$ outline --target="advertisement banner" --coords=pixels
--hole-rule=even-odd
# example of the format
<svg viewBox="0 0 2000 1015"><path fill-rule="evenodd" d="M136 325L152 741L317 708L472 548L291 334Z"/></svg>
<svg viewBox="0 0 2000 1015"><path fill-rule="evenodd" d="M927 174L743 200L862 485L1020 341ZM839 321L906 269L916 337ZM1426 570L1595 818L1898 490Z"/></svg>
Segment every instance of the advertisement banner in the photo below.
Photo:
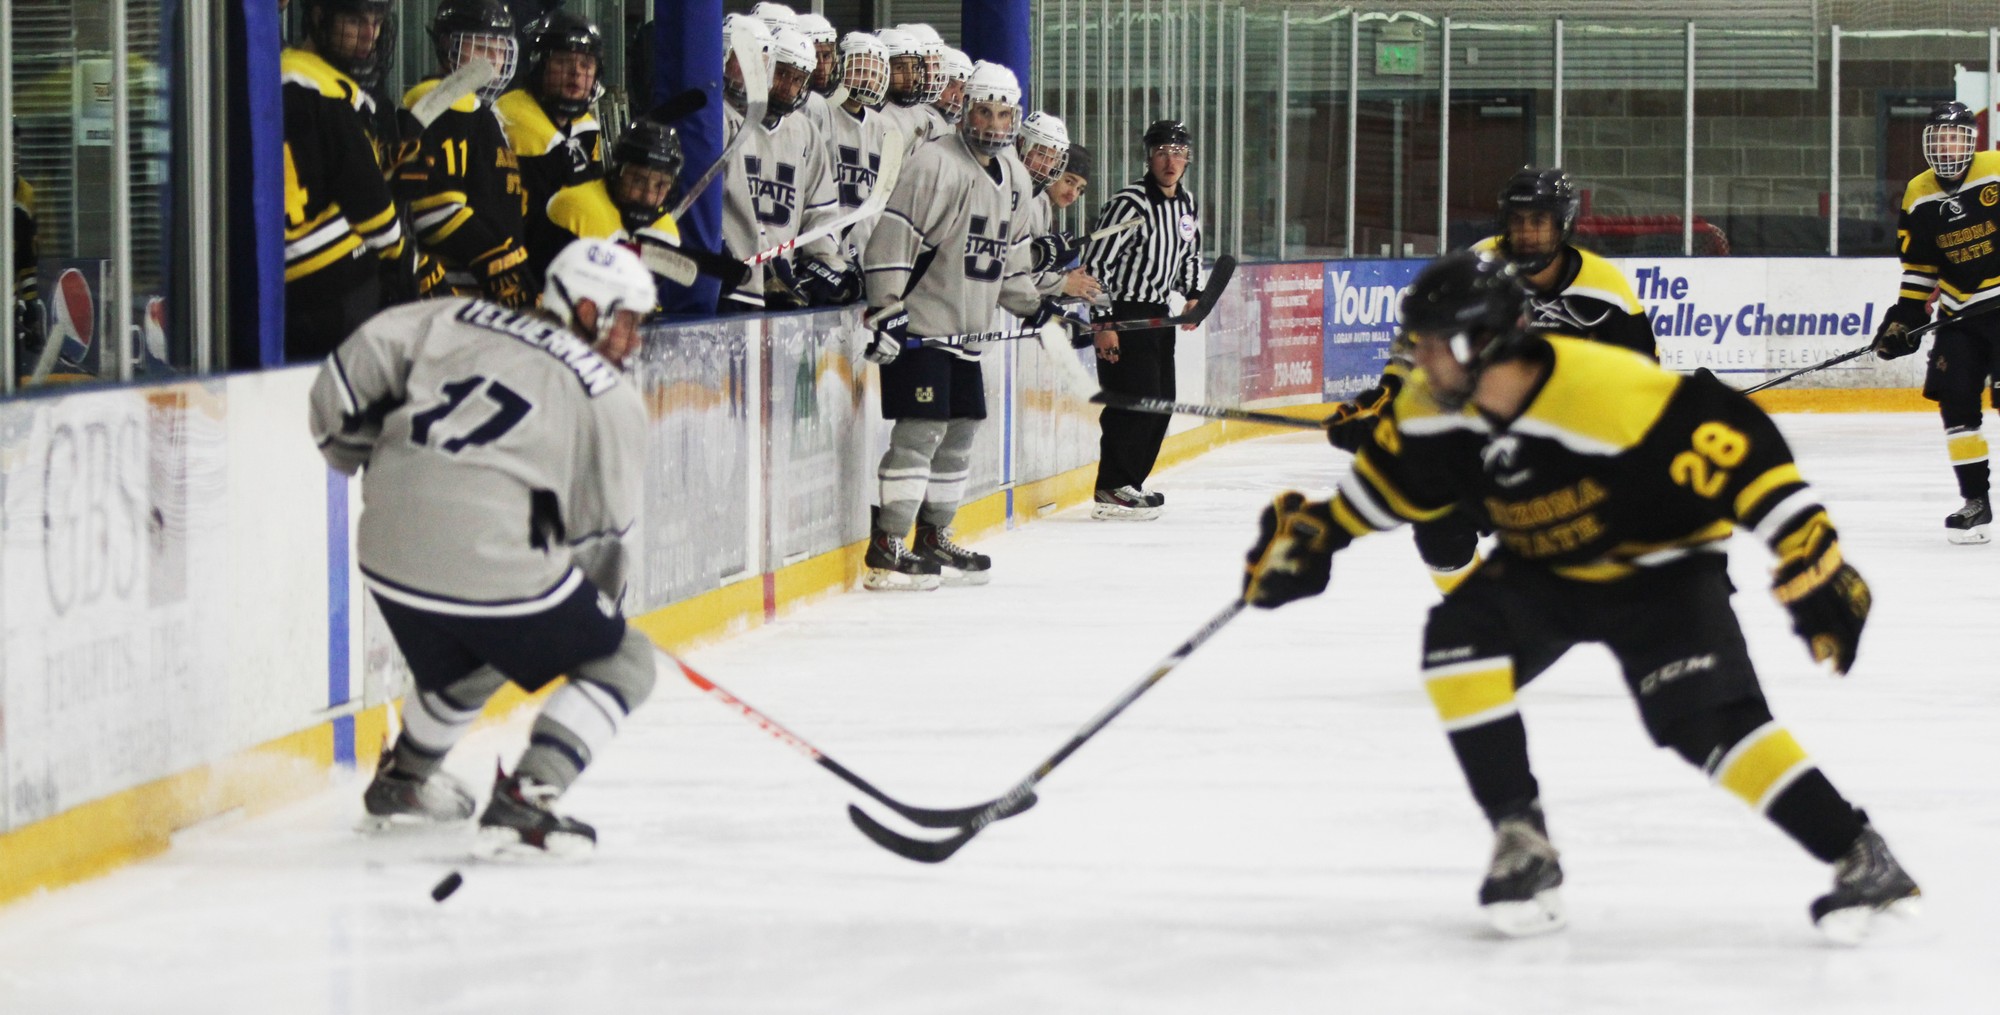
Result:
<svg viewBox="0 0 2000 1015"><path fill-rule="evenodd" d="M1250 265L1239 270L1233 284L1241 290L1249 316L1249 334L1255 338L1242 349L1241 398L1246 405L1276 399L1294 400L1316 398L1320 395L1323 267L1320 262Z"/></svg>
<svg viewBox="0 0 2000 1015"><path fill-rule="evenodd" d="M1348 398L1376 384L1388 360L1389 346L1399 322L1402 295L1426 261L1415 259L1326 262L1323 266L1324 286L1322 396L1329 401Z"/></svg>

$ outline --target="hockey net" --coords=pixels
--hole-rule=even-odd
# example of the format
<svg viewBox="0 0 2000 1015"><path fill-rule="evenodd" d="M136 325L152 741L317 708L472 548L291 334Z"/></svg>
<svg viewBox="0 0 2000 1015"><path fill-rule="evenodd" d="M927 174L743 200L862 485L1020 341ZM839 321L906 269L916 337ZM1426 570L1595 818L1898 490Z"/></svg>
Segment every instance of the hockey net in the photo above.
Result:
<svg viewBox="0 0 2000 1015"><path fill-rule="evenodd" d="M1676 255L1684 253L1684 229L1681 215L1584 216L1578 219L1575 234L1580 244L1602 255ZM1693 221L1693 244L1691 252L1693 256L1725 256L1731 253L1729 240L1723 230L1697 215Z"/></svg>

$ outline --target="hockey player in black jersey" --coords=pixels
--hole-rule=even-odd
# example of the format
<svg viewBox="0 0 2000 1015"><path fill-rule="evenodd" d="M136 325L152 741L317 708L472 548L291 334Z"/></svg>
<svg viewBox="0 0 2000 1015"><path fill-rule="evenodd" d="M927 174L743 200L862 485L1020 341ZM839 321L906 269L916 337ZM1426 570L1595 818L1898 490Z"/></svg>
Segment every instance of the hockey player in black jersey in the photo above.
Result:
<svg viewBox="0 0 2000 1015"><path fill-rule="evenodd" d="M441 71L410 89L402 99L406 110L437 86L442 78L476 56L490 61L498 71L492 82L453 105L420 134L415 154L402 163L396 178L397 196L409 206L417 236L427 261L419 279L426 295L479 295L508 307L531 306L537 295L528 278L524 226L527 198L516 156L492 107L513 77L518 49L512 16L501 0L442 0L429 29Z"/></svg>
<svg viewBox="0 0 2000 1015"><path fill-rule="evenodd" d="M575 14L559 9L530 24L525 32L526 57L521 86L504 93L495 104L517 162L528 201L523 233L532 244L545 225L548 200L563 188L601 178L604 172L601 130L590 109L603 92L598 78L602 68L603 39L596 25ZM564 240L531 253L530 285L540 288L540 271L568 241Z"/></svg>
<svg viewBox="0 0 2000 1015"><path fill-rule="evenodd" d="M398 270L406 241L370 126L375 110L374 99L355 76L372 79L380 64L383 29L392 6L387 0L309 0L304 9L304 40L281 53L285 126L286 359L300 362L324 356L383 305L383 275Z"/></svg>
<svg viewBox="0 0 2000 1015"><path fill-rule="evenodd" d="M1624 274L1604 258L1572 243L1580 205L1573 180L1563 169L1524 167L1511 178L1498 197L1501 232L1475 245L1474 250L1498 252L1514 265L1530 296L1529 325L1627 348L1658 360L1657 342L1649 319Z"/></svg>
<svg viewBox="0 0 2000 1015"><path fill-rule="evenodd" d="M1936 331L1923 389L1924 396L1938 403L1950 458L1964 504L1945 519L1947 539L1954 543L1987 543L1992 514L1989 485L1988 445L1982 433L1981 393L2000 379L2000 317L1991 313L2000 303L2000 252L1995 251L2000 230L2000 151L1976 152L1978 121L1966 105L1953 101L1936 106L1923 131L1924 155L1931 168L1910 181L1904 195L1898 227L1903 273L1896 303L1886 314L1873 344L1878 357L1892 359L1915 352L1920 344L1908 334L1930 319L1929 303L1935 291L1938 316L1945 323Z"/></svg>
<svg viewBox="0 0 2000 1015"><path fill-rule="evenodd" d="M1437 260L1419 275L1402 306L1416 368L1330 500L1312 502L1297 492L1282 493L1262 515L1260 538L1248 558L1245 599L1266 608L1317 594L1328 585L1333 555L1361 535L1479 505L1499 533L1498 552L1430 612L1423 639L1423 680L1475 799L1495 828L1494 856L1479 898L1495 925L1509 935L1560 929L1562 873L1531 773L1516 693L1577 643L1600 642L1617 658L1648 734L1764 815L1835 872L1832 890L1811 904L1811 917L1830 937L1857 940L1878 911L1913 908L1920 892L1861 812L1846 801L1769 712L1731 606L1725 542L1739 524L1776 555L1773 589L1812 655L1843 675L1853 666L1870 604L1869 586L1843 556L1837 533L1771 419L1746 398L1707 375L1681 377L1624 349L1524 328L1528 296L1509 263L1488 253L1458 252Z"/></svg>

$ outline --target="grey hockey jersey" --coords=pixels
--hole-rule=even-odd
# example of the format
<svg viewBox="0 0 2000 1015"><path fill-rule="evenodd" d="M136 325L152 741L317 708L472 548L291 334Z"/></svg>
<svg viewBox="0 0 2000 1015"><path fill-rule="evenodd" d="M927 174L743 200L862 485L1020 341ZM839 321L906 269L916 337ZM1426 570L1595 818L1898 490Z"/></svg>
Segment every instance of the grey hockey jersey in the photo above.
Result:
<svg viewBox="0 0 2000 1015"><path fill-rule="evenodd" d="M1036 188L1029 204L1029 243L1036 238L1048 235L1053 231L1054 210L1045 191ZM1060 296L1068 274L1067 267L1053 266L1045 270L1033 273L1034 285L1038 293L1047 297ZM1026 169L1010 149L1006 156L1014 160L1014 168L1026 176Z"/></svg>
<svg viewBox="0 0 2000 1015"><path fill-rule="evenodd" d="M383 311L366 322L325 361L310 393L310 430L330 466L351 475L364 465L357 559L365 581L376 594L416 608L467 616L520 616L549 608L573 592L586 576L614 598L623 590L623 537L635 521L642 493L646 408L634 384L567 329L536 312L511 310L480 300L457 298L419 302Z"/></svg>
<svg viewBox="0 0 2000 1015"><path fill-rule="evenodd" d="M782 118L774 129L759 123L727 167L723 237L733 255L741 259L778 245L840 214L825 140L809 118L795 113ZM802 246L798 253L821 259L839 271L848 265L837 237L825 237ZM742 289L728 295L733 300L758 306L763 304L763 271L761 266L754 268ZM729 138L744 127L744 115L725 107L725 128Z"/></svg>
<svg viewBox="0 0 2000 1015"><path fill-rule="evenodd" d="M844 213L862 205L870 196L879 171L880 161L892 129L890 119L879 112L863 107L859 114L849 113L843 105L830 110L831 131L828 138L828 149L838 201ZM849 253L857 254L865 249L875 222L870 219L855 223L846 232L846 245Z"/></svg>
<svg viewBox="0 0 2000 1015"><path fill-rule="evenodd" d="M1035 312L1041 302L1030 275L1030 186L1018 163L1003 156L984 167L961 137L954 136L921 146L906 164L863 255L868 303L877 308L902 299L910 316L911 335L938 337L989 330L995 304L1023 318Z"/></svg>

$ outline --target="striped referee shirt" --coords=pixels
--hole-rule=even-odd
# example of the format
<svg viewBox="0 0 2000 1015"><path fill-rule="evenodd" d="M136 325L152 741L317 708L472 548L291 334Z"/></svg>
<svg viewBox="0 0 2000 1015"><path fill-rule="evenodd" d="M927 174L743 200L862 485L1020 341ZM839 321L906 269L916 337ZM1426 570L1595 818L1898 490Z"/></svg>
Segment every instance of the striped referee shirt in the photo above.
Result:
<svg viewBox="0 0 2000 1015"><path fill-rule="evenodd" d="M1173 197L1166 196L1149 174L1112 195L1100 209L1093 231L1137 217L1147 220L1140 226L1087 244L1081 262L1113 300L1165 304L1171 291L1192 299L1200 287L1200 230L1196 204L1184 179Z"/></svg>

